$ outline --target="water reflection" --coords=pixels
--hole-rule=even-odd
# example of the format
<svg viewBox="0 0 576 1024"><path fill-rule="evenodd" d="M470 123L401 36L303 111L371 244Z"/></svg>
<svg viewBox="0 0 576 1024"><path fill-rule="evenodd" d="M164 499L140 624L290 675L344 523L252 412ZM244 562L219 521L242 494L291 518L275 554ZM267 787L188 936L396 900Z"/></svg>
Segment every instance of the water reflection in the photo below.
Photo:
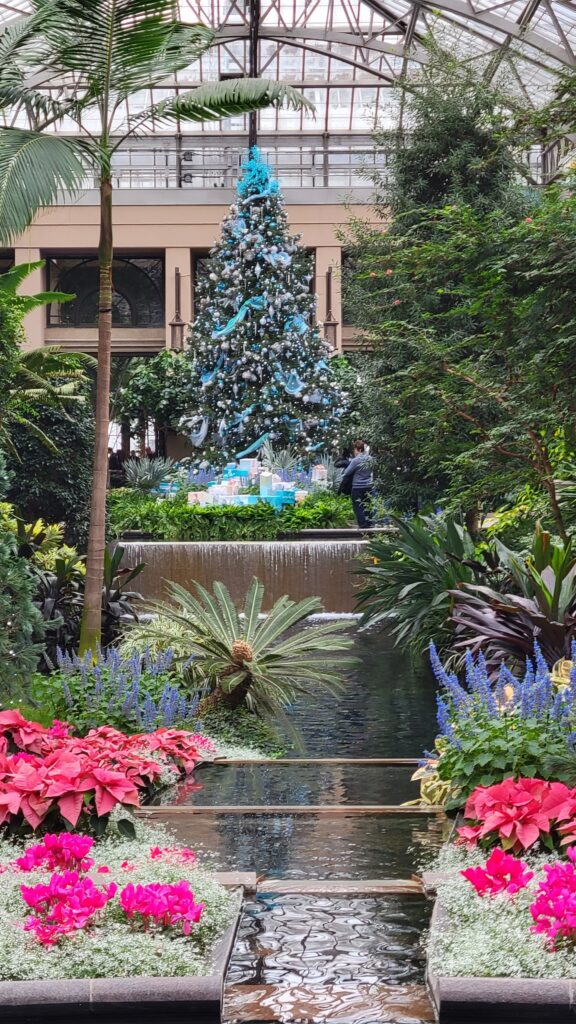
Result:
<svg viewBox="0 0 576 1024"><path fill-rule="evenodd" d="M368 804L396 804L418 798L418 785L410 780L413 769L407 766L355 765L271 765L255 764L236 766L206 765L195 772L193 785L180 788L176 801L178 805L189 804L206 806L217 805L335 805L350 803L355 805Z"/></svg>
<svg viewBox="0 0 576 1024"><path fill-rule="evenodd" d="M360 663L349 675L344 692L337 698L311 692L310 697L297 703L290 711L290 718L301 738L301 748L293 751L295 756L304 753L311 757L419 757L423 750L431 746L435 735L435 688L432 675L424 660L414 662L410 655L395 649L388 633L355 630L355 654Z"/></svg>
<svg viewBox="0 0 576 1024"><path fill-rule="evenodd" d="M206 850L222 870L254 871L272 878L301 879L363 879L408 878L442 842L446 824L441 818L410 815L339 814L335 815L307 814L303 815L213 814L207 810L206 814L191 816L186 826L189 831L179 834L191 845Z"/></svg>

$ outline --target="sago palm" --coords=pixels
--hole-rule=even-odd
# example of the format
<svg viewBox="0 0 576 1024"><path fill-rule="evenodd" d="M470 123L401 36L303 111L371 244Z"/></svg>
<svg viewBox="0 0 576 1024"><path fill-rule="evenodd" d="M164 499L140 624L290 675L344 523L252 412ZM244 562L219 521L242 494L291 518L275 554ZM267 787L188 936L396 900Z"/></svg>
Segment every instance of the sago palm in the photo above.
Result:
<svg viewBox="0 0 576 1024"><path fill-rule="evenodd" d="M174 0L31 0L31 18L7 29L0 40L0 106L29 113L30 129L8 127L0 130L0 243L8 243L26 228L40 208L53 204L62 188L78 194L91 174L96 178L100 192L98 363L96 398L96 440L81 650L94 648L100 637L100 601L104 562L112 317L112 262L113 258L112 169L114 155L126 140L154 127L203 122L286 102L297 108L310 105L296 91L281 83L248 79L205 84L140 110L138 93L163 86L177 73L185 69L213 43L214 31L202 25L184 24L174 18ZM79 135L71 137L55 131L61 124L73 122Z"/></svg>
<svg viewBox="0 0 576 1024"><path fill-rule="evenodd" d="M340 621L309 627L303 625L308 616L323 610L320 599L313 597L297 602L285 596L279 599L265 617L261 615L264 593L264 586L254 577L246 595L241 614L237 609L226 587L220 582L213 583L213 593L195 583L195 595L174 582L167 585L169 601L155 604L152 609L159 619L139 624L125 639L129 646L132 633L137 631L139 648L145 642L182 652L192 665L194 682L210 687L212 703L221 701L234 708L244 704L259 713L275 715L296 699L322 689L336 693L342 688L342 672L356 664L356 659L344 653L352 647L352 639L342 634L349 624Z"/></svg>

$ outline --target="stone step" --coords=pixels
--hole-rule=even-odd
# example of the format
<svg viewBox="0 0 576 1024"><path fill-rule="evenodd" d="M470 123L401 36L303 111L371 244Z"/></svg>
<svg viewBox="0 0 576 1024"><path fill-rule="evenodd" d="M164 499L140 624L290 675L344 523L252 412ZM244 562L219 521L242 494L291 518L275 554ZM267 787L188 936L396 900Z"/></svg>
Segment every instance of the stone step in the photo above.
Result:
<svg viewBox="0 0 576 1024"><path fill-rule="evenodd" d="M423 895L422 882L418 878L404 879L361 879L357 880L323 879L282 879L266 878L257 882L257 893L296 894L310 895L357 896L398 895Z"/></svg>
<svg viewBox="0 0 576 1024"><path fill-rule="evenodd" d="M388 985L384 984L348 983L319 985L298 983L294 985L250 984L227 985L225 989L223 1020L229 1024L245 1022L335 1021L377 1021L381 1024L395 1024L400 1020L405 1024L427 1024L435 1019L425 986L420 984Z"/></svg>

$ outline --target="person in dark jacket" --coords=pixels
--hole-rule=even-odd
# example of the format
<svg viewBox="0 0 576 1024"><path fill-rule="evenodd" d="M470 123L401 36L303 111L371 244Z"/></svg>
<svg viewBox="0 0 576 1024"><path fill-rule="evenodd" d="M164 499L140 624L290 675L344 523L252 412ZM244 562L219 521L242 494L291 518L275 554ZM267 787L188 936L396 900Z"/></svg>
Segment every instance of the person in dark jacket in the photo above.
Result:
<svg viewBox="0 0 576 1024"><path fill-rule="evenodd" d="M343 491L346 491L346 482L351 487L350 492L353 506L358 525L361 530L372 526L372 514L370 506L370 500L373 485L372 460L363 441L359 440L354 443L353 458L345 470L342 479L344 486Z"/></svg>

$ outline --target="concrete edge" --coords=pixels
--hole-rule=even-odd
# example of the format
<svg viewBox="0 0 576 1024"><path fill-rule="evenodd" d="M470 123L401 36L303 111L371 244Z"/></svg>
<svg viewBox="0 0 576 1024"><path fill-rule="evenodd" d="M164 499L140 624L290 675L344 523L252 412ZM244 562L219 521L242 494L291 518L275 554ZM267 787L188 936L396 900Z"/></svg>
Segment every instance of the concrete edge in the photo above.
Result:
<svg viewBox="0 0 576 1024"><path fill-rule="evenodd" d="M574 1022L575 1015L576 980L567 979L495 977L454 977L437 975L430 967L427 956L426 983L437 1018L438 1024L479 1024L488 1020L493 1024L508 1024L513 1021L517 1024L543 1024L548 1021L562 1024L566 1021ZM443 928L448 917L436 901L430 919L430 932Z"/></svg>
<svg viewBox="0 0 576 1024"><path fill-rule="evenodd" d="M6 1011L12 1009L11 1019L15 1019L14 1011L21 1010L21 1020L27 1020L27 1014L40 1010L51 1018L51 1011L60 1008L64 1011L73 1008L80 1022L83 1016L95 1015L103 1007L123 1009L132 1006L146 1008L162 1002L165 1012L172 1006L182 1011L182 1003L188 1004L186 1011L193 1020L194 1013L201 1014L203 1019L219 1021L221 1017L225 976L234 945L241 915L243 893L240 891L234 919L218 941L212 953L210 973L201 976L175 977L117 977L90 979L52 979L29 981L0 981L0 1017L7 1020Z"/></svg>

